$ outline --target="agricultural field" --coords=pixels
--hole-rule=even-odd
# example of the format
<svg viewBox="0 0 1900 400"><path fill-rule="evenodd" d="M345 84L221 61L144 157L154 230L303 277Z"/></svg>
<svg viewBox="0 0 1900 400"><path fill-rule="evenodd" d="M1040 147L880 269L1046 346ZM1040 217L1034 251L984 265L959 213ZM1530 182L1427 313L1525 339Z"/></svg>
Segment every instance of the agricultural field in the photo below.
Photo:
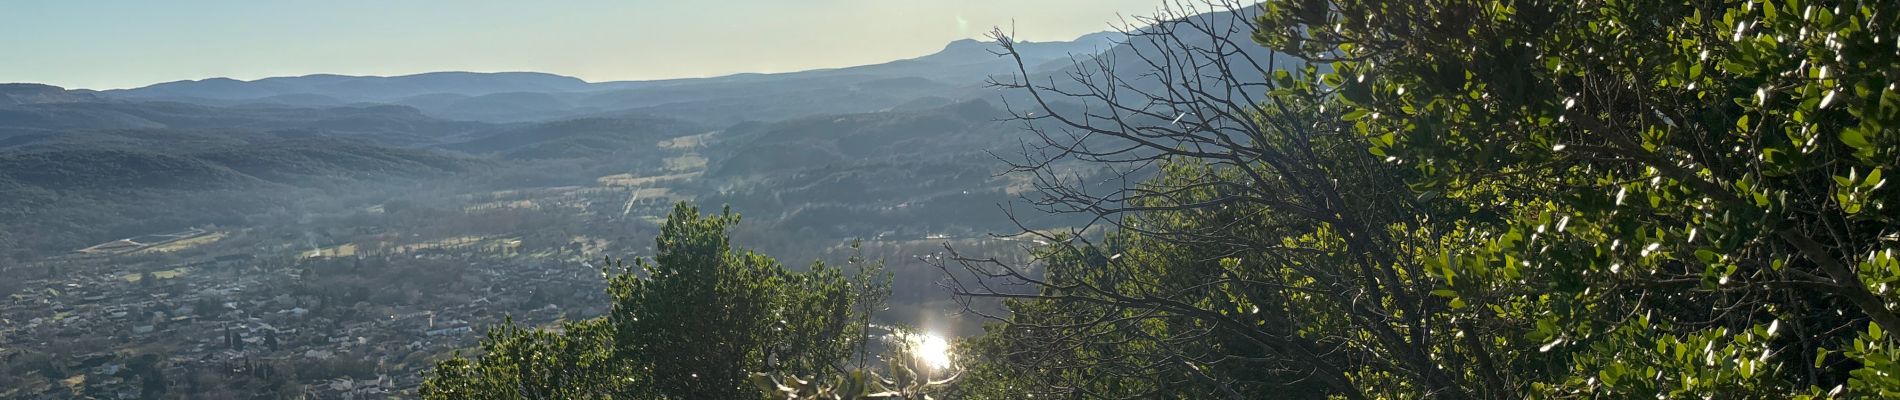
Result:
<svg viewBox="0 0 1900 400"><path fill-rule="evenodd" d="M352 243L317 249L305 254L304 258L347 257L355 256L358 252L358 246Z"/></svg>
<svg viewBox="0 0 1900 400"><path fill-rule="evenodd" d="M75 251L83 255L116 255L151 252L173 252L214 242L223 238L223 232L210 232L202 229L195 228L171 233L150 234L116 240L95 245Z"/></svg>
<svg viewBox="0 0 1900 400"><path fill-rule="evenodd" d="M202 235L184 238L152 245L137 251L141 253L163 253L180 251L216 242L225 238L228 233L220 231Z"/></svg>
<svg viewBox="0 0 1900 400"><path fill-rule="evenodd" d="M644 186L677 181L690 181L700 178L703 172L691 172L689 173L680 173L652 176L641 176L630 173L605 176L598 178L597 181L600 185L612 187Z"/></svg>
<svg viewBox="0 0 1900 400"><path fill-rule="evenodd" d="M692 149L702 147L720 132L716 131L699 134L679 137L659 141L656 146L663 149Z"/></svg>
<svg viewBox="0 0 1900 400"><path fill-rule="evenodd" d="M666 171L691 171L704 169L707 165L708 161L706 158L694 153L690 153L676 157L671 157L664 159L665 167Z"/></svg>

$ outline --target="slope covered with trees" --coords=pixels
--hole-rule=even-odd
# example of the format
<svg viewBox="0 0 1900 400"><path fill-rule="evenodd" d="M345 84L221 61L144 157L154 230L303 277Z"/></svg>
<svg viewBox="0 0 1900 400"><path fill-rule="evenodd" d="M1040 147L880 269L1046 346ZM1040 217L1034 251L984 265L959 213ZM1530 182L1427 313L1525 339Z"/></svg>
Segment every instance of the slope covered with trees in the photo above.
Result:
<svg viewBox="0 0 1900 400"><path fill-rule="evenodd" d="M865 321L856 302L864 297L868 275L848 281L839 269L818 263L805 272L793 272L767 256L733 248L726 234L740 218L728 210L716 215L701 215L697 208L683 202L675 207L655 240L656 256L606 269L613 306L609 316L565 323L558 332L508 326L491 332L475 359L455 358L442 362L421 392L425 398L537 399L542 398L758 398L764 390L752 384L752 372L771 370L803 375L827 374L863 349Z"/></svg>

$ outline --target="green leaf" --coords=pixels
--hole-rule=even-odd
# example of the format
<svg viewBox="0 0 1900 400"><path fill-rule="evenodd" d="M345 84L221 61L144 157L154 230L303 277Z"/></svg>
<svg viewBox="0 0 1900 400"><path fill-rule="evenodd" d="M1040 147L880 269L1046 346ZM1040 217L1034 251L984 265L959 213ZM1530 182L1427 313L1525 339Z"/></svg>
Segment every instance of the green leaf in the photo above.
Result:
<svg viewBox="0 0 1900 400"><path fill-rule="evenodd" d="M1367 109L1356 109L1346 113L1341 116L1341 119L1345 121L1356 121L1361 119L1370 113Z"/></svg>
<svg viewBox="0 0 1900 400"><path fill-rule="evenodd" d="M1695 256L1701 261L1706 264L1714 263L1720 256L1713 251L1708 249L1699 249L1695 252Z"/></svg>
<svg viewBox="0 0 1900 400"><path fill-rule="evenodd" d="M1370 89L1367 84L1360 82L1351 82L1343 85L1341 93L1345 99L1354 104L1371 104L1373 100Z"/></svg>
<svg viewBox="0 0 1900 400"><path fill-rule="evenodd" d="M1843 143L1848 145L1857 149L1871 149L1872 145L1859 129L1851 128L1841 130L1840 139Z"/></svg>

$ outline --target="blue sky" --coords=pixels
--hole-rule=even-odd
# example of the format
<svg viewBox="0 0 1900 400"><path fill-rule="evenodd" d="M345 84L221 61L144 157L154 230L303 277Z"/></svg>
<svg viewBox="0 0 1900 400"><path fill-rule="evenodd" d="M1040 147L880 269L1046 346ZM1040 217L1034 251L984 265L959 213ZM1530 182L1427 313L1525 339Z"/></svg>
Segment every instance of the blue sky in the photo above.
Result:
<svg viewBox="0 0 1900 400"><path fill-rule="evenodd" d="M981 37L991 26L1013 27L1026 40L1061 40L1108 29L1117 16L1150 15L1160 0L651 0L493 1L484 0L146 1L0 0L0 82L38 82L74 88L107 89L211 77L255 78L318 73L395 75L444 70L549 72L598 81L710 76L742 72L780 72L873 63L927 54L956 39Z"/></svg>

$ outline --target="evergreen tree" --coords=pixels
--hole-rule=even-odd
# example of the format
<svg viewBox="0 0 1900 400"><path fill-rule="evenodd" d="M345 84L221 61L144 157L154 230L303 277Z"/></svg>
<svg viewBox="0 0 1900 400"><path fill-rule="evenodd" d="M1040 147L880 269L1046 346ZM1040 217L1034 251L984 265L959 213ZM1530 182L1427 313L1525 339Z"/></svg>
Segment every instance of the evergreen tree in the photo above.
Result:
<svg viewBox="0 0 1900 400"><path fill-rule="evenodd" d="M702 215L696 207L683 203L676 206L656 239L657 253L652 260L640 260L631 265L612 263L609 291L615 301L610 316L563 323L559 332L507 324L490 332L481 345L483 355L474 359L456 357L439 363L421 391L425 398L450 399L483 398L759 398L763 392L751 382L753 372L773 371L802 375L829 375L848 359L862 329L851 320L854 298L849 284L836 269L820 263L803 272L792 272L766 256L732 248L726 232L740 220L736 214Z"/></svg>

